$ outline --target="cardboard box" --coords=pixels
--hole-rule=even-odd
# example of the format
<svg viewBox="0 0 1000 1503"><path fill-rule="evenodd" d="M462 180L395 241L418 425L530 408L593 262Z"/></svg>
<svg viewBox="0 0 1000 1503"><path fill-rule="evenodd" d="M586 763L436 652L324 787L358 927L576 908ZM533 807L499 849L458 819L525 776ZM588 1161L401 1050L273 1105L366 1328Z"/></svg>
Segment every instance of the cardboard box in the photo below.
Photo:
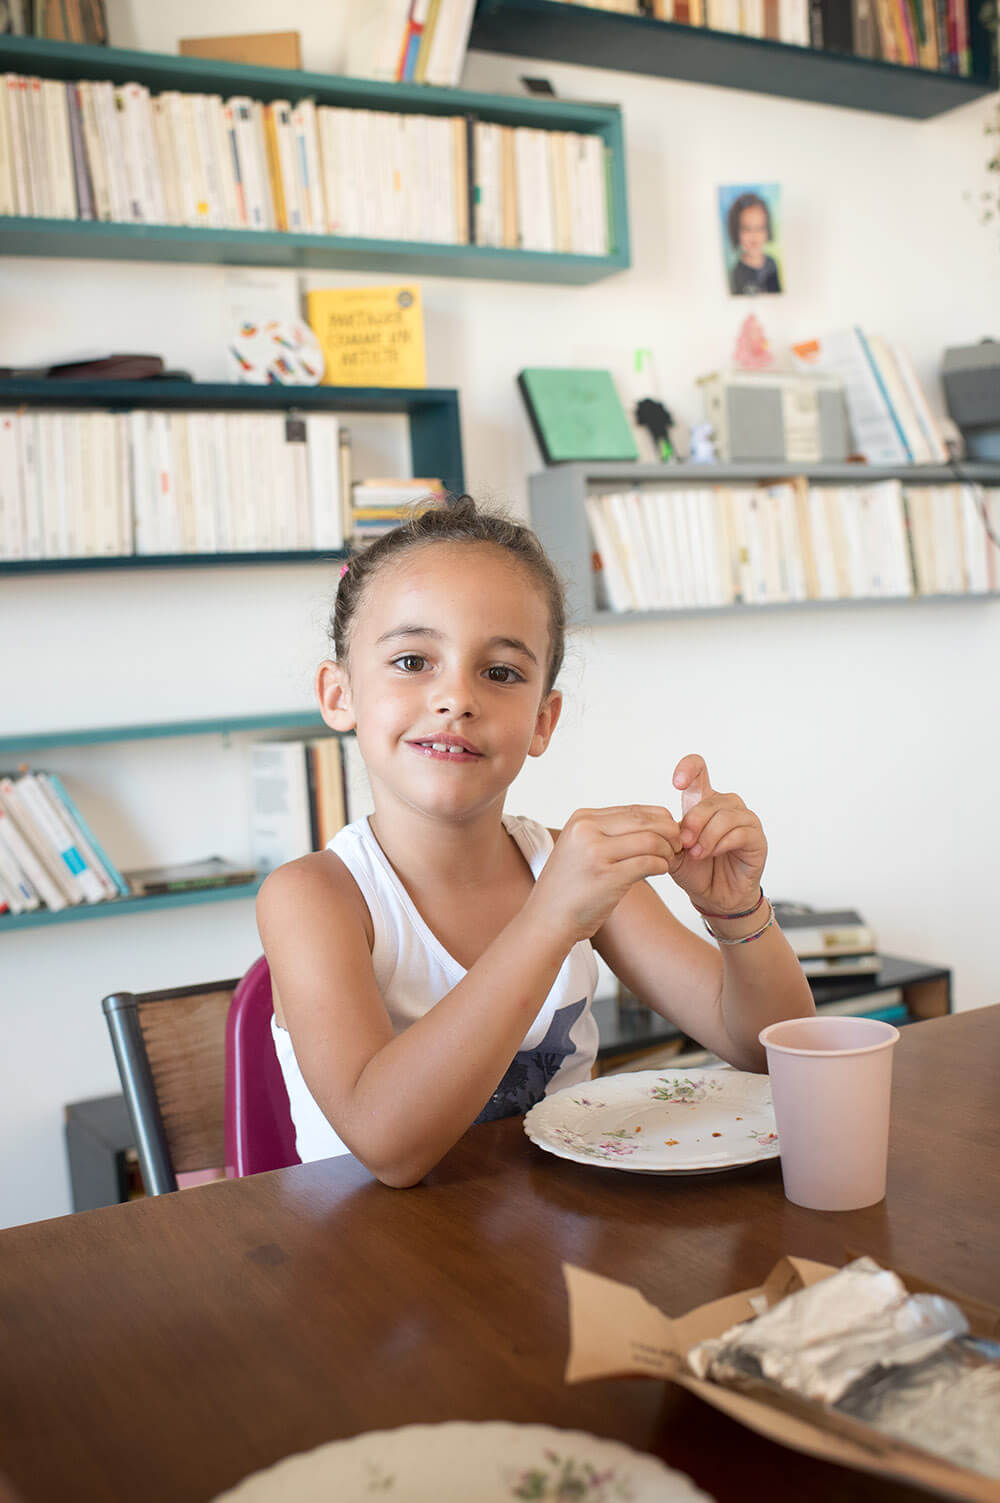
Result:
<svg viewBox="0 0 1000 1503"><path fill-rule="evenodd" d="M272 68L301 69L300 33L294 31L284 32L184 39L179 40L179 51L181 55L236 62Z"/></svg>
<svg viewBox="0 0 1000 1503"><path fill-rule="evenodd" d="M694 1376L686 1364L686 1353L701 1341L721 1335L733 1325L760 1313L750 1301L765 1299L767 1309L785 1297L838 1271L832 1266L795 1257L781 1258L764 1284L698 1307L677 1320L667 1317L634 1288L568 1264L563 1265L569 1295L570 1349L566 1371L567 1383L614 1376L651 1376L675 1382L768 1439L829 1461L914 1482L951 1497L983 1503L1000 1503L1000 1481L959 1467L825 1407L754 1383L739 1391ZM1000 1309L900 1273L909 1291L942 1294L960 1306L974 1336L996 1339L1000 1334Z"/></svg>

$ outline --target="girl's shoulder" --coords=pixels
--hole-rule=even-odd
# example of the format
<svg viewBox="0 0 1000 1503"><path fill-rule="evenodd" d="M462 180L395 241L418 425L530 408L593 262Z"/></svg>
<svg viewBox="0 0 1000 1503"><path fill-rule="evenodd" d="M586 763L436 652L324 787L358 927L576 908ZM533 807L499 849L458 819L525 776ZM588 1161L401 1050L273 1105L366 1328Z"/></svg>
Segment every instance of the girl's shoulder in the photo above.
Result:
<svg viewBox="0 0 1000 1503"><path fill-rule="evenodd" d="M269 873L258 891L256 905L258 927L266 945L265 930L292 925L307 933L313 921L328 923L336 917L341 923L360 923L371 948L373 929L369 909L351 871L335 850L328 848L285 863Z"/></svg>

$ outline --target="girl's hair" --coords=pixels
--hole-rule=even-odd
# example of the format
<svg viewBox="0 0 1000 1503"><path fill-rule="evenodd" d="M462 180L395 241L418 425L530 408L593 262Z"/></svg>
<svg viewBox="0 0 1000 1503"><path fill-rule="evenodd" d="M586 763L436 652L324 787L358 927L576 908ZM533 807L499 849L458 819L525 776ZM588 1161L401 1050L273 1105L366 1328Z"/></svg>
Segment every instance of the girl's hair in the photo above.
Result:
<svg viewBox="0 0 1000 1503"><path fill-rule="evenodd" d="M549 613L550 647L545 693L552 689L564 659L566 607L563 584L534 532L501 512L480 509L472 497L466 494L448 497L446 506L421 509L405 522L383 534L362 551L351 557L342 574L330 620L330 633L337 661L347 663L351 627L368 585L382 567L414 549L438 543L489 544L501 549L521 563L533 576L546 597Z"/></svg>
<svg viewBox="0 0 1000 1503"><path fill-rule="evenodd" d="M728 212L727 222L728 232L733 248L739 248L740 220L744 210L753 207L764 209L768 242L773 238L770 211L764 199L755 193L747 192L739 196L732 204Z"/></svg>

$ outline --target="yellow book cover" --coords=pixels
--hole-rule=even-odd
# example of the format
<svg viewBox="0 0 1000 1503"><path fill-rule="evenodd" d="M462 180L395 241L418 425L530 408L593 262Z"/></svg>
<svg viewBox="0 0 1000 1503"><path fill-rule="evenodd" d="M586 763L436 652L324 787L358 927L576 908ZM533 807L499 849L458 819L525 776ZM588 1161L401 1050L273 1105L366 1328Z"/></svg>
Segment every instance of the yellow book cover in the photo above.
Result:
<svg viewBox="0 0 1000 1503"><path fill-rule="evenodd" d="M276 121L274 104L264 106L265 135L268 173L270 179L277 224L277 228L282 231L289 231L289 225L281 173Z"/></svg>
<svg viewBox="0 0 1000 1503"><path fill-rule="evenodd" d="M322 384L334 386L417 387L426 386L426 362L420 287L395 285L316 289L306 293L307 320L321 344L326 365Z"/></svg>

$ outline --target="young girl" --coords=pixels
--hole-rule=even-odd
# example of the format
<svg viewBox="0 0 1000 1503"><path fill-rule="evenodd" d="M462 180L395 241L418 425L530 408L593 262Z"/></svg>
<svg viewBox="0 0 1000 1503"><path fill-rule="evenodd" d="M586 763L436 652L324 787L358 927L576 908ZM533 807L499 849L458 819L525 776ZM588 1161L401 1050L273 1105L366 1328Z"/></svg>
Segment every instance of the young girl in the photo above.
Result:
<svg viewBox="0 0 1000 1503"><path fill-rule="evenodd" d="M683 805L680 821L665 807L632 805L575 811L561 832L503 812L506 793L526 758L546 751L563 703L554 685L563 657L565 614L560 582L532 531L461 499L448 509L426 511L353 557L341 578L331 624L335 659L321 664L316 683L323 718L335 731L355 731L370 778L375 813L338 831L325 850L286 864L269 875L258 896L258 923L274 986L273 1034L303 1161L351 1151L387 1185L416 1184L473 1123L524 1112L543 1095L590 1078L599 1038L590 1009L597 976L594 948L636 996L739 1069L764 1069L757 1033L770 1022L813 1012L811 991L759 885L767 847L759 821L736 795L716 793L700 756L684 756L672 776ZM704 915L718 949L680 925L644 879L669 874Z"/></svg>

